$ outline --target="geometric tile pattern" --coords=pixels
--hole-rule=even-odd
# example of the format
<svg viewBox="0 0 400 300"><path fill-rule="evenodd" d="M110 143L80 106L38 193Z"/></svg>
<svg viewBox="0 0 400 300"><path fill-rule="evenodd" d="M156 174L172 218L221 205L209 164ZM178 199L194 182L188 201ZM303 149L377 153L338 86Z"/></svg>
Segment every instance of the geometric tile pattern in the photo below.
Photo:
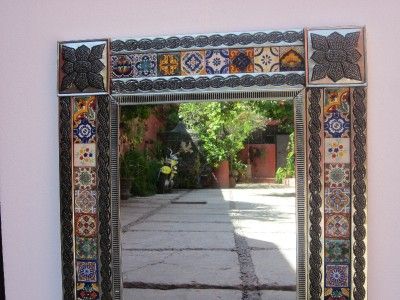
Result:
<svg viewBox="0 0 400 300"><path fill-rule="evenodd" d="M94 260L77 260L77 264L76 262L77 268L76 272L77 274L77 281L80 282L88 282L90 283L97 282L98 278L97 262Z"/></svg>
<svg viewBox="0 0 400 300"><path fill-rule="evenodd" d="M76 240L75 244L76 250L76 257L79 259L96 259L97 257L97 238L85 238L77 237Z"/></svg>
<svg viewBox="0 0 400 300"><path fill-rule="evenodd" d="M112 76L115 78L124 78L135 77L135 75L134 70L132 65L132 61L129 56L130 55L113 55L111 58L111 68Z"/></svg>
<svg viewBox="0 0 400 300"><path fill-rule="evenodd" d="M158 75L161 76L179 76L181 71L180 64L180 53L174 52L176 53L168 53L158 54Z"/></svg>
<svg viewBox="0 0 400 300"><path fill-rule="evenodd" d="M80 189L82 190L75 190L75 212L78 213L84 213L95 214L97 211L97 191L95 190L86 190Z"/></svg>
<svg viewBox="0 0 400 300"><path fill-rule="evenodd" d="M230 65L229 68L230 73L250 73L254 72L254 49L252 48L249 48L245 49L230 49L229 52Z"/></svg>
<svg viewBox="0 0 400 300"><path fill-rule="evenodd" d="M77 283L77 300L96 300L100 298L99 288L98 284L94 283L90 283L86 282L87 283Z"/></svg>
<svg viewBox="0 0 400 300"><path fill-rule="evenodd" d="M324 299L350 299L349 290L350 284L349 280L350 276L351 256L351 151L350 147L351 131L350 104L350 88L325 88L322 103L323 110L324 152L324 233L325 291Z"/></svg>
<svg viewBox="0 0 400 300"><path fill-rule="evenodd" d="M206 74L205 67L205 52L206 51L203 50L199 51L194 51L182 52L181 55L181 74L184 75L202 75Z"/></svg>
<svg viewBox="0 0 400 300"><path fill-rule="evenodd" d="M218 50L206 50L205 60L206 62L206 73L209 74L225 74L229 73L229 51L225 49L222 49Z"/></svg>
<svg viewBox="0 0 400 300"><path fill-rule="evenodd" d="M134 54L130 56L131 58L133 70L134 77L153 77L157 76L157 54L153 54L149 53L151 54Z"/></svg>
<svg viewBox="0 0 400 300"><path fill-rule="evenodd" d="M97 233L97 215L95 214L75 214L75 230L76 236L81 237L95 237Z"/></svg>
<svg viewBox="0 0 400 300"><path fill-rule="evenodd" d="M280 71L303 71L305 68L304 51L304 47L281 47L280 50Z"/></svg>
<svg viewBox="0 0 400 300"><path fill-rule="evenodd" d="M266 47L264 48L254 48L254 72L260 73L273 72L279 72L280 68L279 63L279 54L280 48L278 47Z"/></svg>
<svg viewBox="0 0 400 300"><path fill-rule="evenodd" d="M310 84L333 84L338 83L342 84L361 83L365 80L364 69L364 53L363 30L360 28L355 28L351 29L327 30L311 30L307 32L308 44L308 79Z"/></svg>
<svg viewBox="0 0 400 300"><path fill-rule="evenodd" d="M349 265L332 265L328 264L327 266L326 264L325 283L326 287L348 287L349 285Z"/></svg>
<svg viewBox="0 0 400 300"><path fill-rule="evenodd" d="M91 189L96 187L96 172L95 168L83 167L75 167L74 170L74 184L76 189Z"/></svg>
<svg viewBox="0 0 400 300"><path fill-rule="evenodd" d="M98 236L97 195L96 152L97 143L96 128L96 96L73 97L72 119L73 129L73 171L74 207L75 267L77 276L76 293L76 298L84 300L95 300L100 298L97 264L98 254ZM134 71L131 58L127 55L121 55L110 58L112 66L111 71L113 75L122 78L132 76Z"/></svg>

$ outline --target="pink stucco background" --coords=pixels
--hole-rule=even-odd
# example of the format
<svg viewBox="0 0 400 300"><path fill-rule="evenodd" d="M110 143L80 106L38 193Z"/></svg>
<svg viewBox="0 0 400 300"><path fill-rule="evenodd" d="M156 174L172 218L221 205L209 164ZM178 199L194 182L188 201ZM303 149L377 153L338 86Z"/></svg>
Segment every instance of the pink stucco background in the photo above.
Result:
<svg viewBox="0 0 400 300"><path fill-rule="evenodd" d="M245 1L209 0L187 1L144 0L130 1L74 0L54 1L33 0L29 1L0 1L0 68L1 72L0 143L0 191L5 269L5 279L7 299L61 299L58 150L56 78L56 40L62 40L113 37L145 36L210 32L246 31L269 29L283 29L313 26L367 25L369 92L368 138L369 170L369 197L368 210L369 260L368 265L369 299L398 299L400 283L400 215L399 170L400 128L399 121L400 101L398 95L400 80L399 50L400 46L400 4L397 0L377 1L360 0L312 1L299 0L273 1Z"/></svg>

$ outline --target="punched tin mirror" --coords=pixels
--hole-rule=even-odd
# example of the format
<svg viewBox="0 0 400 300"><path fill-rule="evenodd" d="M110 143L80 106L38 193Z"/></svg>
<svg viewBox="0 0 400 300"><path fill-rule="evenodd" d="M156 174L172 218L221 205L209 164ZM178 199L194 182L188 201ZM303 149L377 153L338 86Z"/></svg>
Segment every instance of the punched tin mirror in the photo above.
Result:
<svg viewBox="0 0 400 300"><path fill-rule="evenodd" d="M122 299L120 252L118 151L119 105L193 101L294 98L296 143L297 263L297 299L366 299L366 118L366 84L365 28L352 26L340 28L316 28L299 30L181 36L135 39L106 39L60 42L58 46L58 72L60 163L60 193L63 291L64 299L107 299ZM274 63L259 60L259 54L277 52ZM189 57L197 62L193 68L186 67L184 60ZM83 255L80 246L90 243L92 251ZM217 57L224 62L217 66L212 64L210 57ZM87 179L84 184L78 179L83 173Z"/></svg>

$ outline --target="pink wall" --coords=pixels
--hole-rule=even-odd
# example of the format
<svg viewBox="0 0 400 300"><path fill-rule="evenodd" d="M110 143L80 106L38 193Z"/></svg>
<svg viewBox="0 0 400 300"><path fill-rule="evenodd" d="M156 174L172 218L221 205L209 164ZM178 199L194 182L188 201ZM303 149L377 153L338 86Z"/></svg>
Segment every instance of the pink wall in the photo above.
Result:
<svg viewBox="0 0 400 300"><path fill-rule="evenodd" d="M369 114L368 118L369 184L369 299L396 299L400 282L400 237L399 164L400 133L399 116L394 114L400 111L400 101L397 95L400 81L398 56L400 47L400 21L399 16L400 4L397 0L377 1L360 0L314 1L297 0L275 1L238 1L216 0L179 1L175 0L131 1L124 0L116 1L86 0L54 1L33 0L29 1L1 1L0 34L1 105L0 112L0 196L2 207L6 292L9 299L61 299L59 212L56 74L56 40L127 36L140 36L205 32L244 31L279 28L356 24L367 25L369 73Z"/></svg>

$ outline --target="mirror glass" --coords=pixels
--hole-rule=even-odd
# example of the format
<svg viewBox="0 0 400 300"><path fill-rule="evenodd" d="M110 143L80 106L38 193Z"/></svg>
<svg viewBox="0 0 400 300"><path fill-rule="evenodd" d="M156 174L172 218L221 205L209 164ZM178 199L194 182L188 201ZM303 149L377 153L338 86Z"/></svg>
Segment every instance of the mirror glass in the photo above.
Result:
<svg viewBox="0 0 400 300"><path fill-rule="evenodd" d="M124 299L296 299L296 244L295 133L294 99L282 99L249 101L230 101L165 103L121 106L119 114L119 148L121 248L123 292Z"/></svg>

